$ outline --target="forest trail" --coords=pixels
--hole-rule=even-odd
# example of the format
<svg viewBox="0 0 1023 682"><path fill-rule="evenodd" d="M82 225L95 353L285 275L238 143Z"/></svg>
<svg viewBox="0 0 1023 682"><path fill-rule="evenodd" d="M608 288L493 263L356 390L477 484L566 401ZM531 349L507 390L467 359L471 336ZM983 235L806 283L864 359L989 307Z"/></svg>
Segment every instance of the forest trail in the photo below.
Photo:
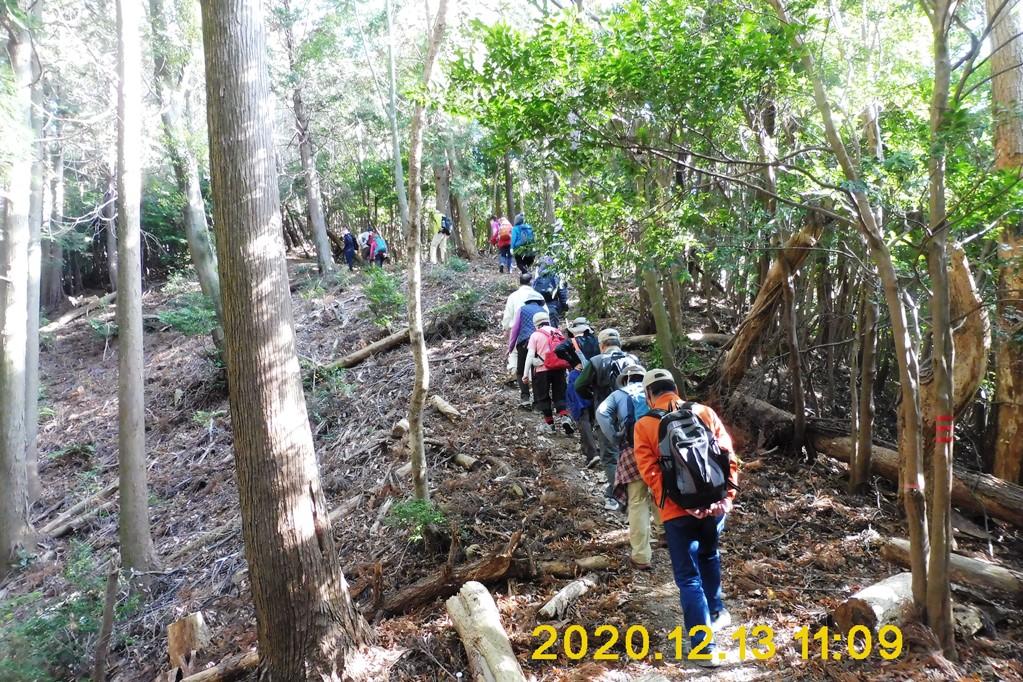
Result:
<svg viewBox="0 0 1023 682"><path fill-rule="evenodd" d="M429 341L433 390L462 413L452 420L428 408L426 432L434 501L442 512L435 524L459 539L455 565L500 551L517 530L524 531L516 553L533 564L600 554L610 559L610 569L592 572L598 583L553 626L582 625L590 635L590 652L580 661L567 660L559 638L556 662L529 660L540 640L532 636L537 610L571 578L519 577L489 585L518 658L527 674L542 680L709 679L923 679L943 675L942 663L907 629L913 651L894 661L802 660L792 636L799 627L824 625L831 607L850 593L899 570L878 558L879 540L906 534L892 489L882 482L868 500L845 493L844 466L823 458L811 467L762 449L738 432L742 490L722 539L724 588L733 623L722 635L729 638L740 625L773 627L778 652L766 661L735 662L711 673L681 662L628 660L623 641L628 627L641 624L650 634L651 649L671 657L667 634L683 621L665 547L656 547L650 573L629 569L625 515L602 510L602 473L584 468L577 438L538 433L542 418L517 408L517 391L505 382L502 334L497 321L514 278L497 274L488 258L463 273L449 266L426 266L424 307L464 325ZM373 679L441 680L466 669L465 654L439 599L385 617L381 611L402 588L438 570L449 557L448 547L428 548L395 512L411 486L395 474L407 459L389 432L403 414L414 371L407 346L382 353L351 369L322 376L314 369L385 334L369 317L366 273L343 274L338 285L325 287L309 276L309 264L291 263L297 337L323 482L331 509L348 509L333 525L345 573L360 608L374 616L380 661L391 660L391 668ZM201 660L214 662L254 645L255 635L238 516L225 388L207 338L182 336L155 317L196 284L180 282L146 294L147 426L154 540L163 563L152 602L118 623L117 680L152 679L166 667L165 626L186 613L203 610L214 636ZM43 376L52 413L42 430L44 496L39 520L49 520L116 479L116 343L97 332L110 311L79 320L57 333L43 354ZM1023 633L1003 605L975 594L983 599L998 636L973 638L961 666L985 679L1023 679ZM45 541L51 557L79 552L83 541L98 564L116 544L116 514L90 519L69 537ZM7 587L12 594L38 590L51 597L68 588L54 561L34 563ZM592 661L600 624L617 627L623 638L611 650L620 661ZM1020 556L1018 538L1003 536L1000 560ZM635 312L622 306L612 323L627 334ZM456 452L477 458L481 465L468 472L452 461ZM959 548L982 546L964 537Z"/></svg>

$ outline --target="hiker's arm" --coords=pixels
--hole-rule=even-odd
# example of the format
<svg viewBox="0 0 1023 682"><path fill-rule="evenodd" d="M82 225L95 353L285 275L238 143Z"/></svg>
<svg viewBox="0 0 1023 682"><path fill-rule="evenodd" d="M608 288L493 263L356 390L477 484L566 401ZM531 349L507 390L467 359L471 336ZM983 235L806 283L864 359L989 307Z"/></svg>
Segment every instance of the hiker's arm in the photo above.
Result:
<svg viewBox="0 0 1023 682"><path fill-rule="evenodd" d="M568 286L563 281L559 281L559 288L557 291L557 296L560 306L563 311L567 311L569 307Z"/></svg>
<svg viewBox="0 0 1023 682"><path fill-rule="evenodd" d="M660 468L656 442L650 443L651 438L645 430L644 419L637 419L634 429L634 454L638 470L642 478L654 495L654 502L658 502L658 497L663 489L663 476ZM656 440L656 430L651 439Z"/></svg>
<svg viewBox="0 0 1023 682"><path fill-rule="evenodd" d="M506 304L502 321L502 328L506 330L511 329L515 321L514 308L514 301L510 296L506 303Z"/></svg>
<svg viewBox="0 0 1023 682"><path fill-rule="evenodd" d="M612 394L600 404L596 411L596 419L601 430L609 442L613 443L617 442L617 429L615 423L618 409L614 394Z"/></svg>
<svg viewBox="0 0 1023 682"><path fill-rule="evenodd" d="M592 361L584 366L575 382L574 387L579 396L587 400L592 400L594 396L591 385L593 380L593 364Z"/></svg>
<svg viewBox="0 0 1023 682"><path fill-rule="evenodd" d="M523 383L530 383L534 360L537 356L536 348L536 344L532 336L527 345L527 354L522 379Z"/></svg>

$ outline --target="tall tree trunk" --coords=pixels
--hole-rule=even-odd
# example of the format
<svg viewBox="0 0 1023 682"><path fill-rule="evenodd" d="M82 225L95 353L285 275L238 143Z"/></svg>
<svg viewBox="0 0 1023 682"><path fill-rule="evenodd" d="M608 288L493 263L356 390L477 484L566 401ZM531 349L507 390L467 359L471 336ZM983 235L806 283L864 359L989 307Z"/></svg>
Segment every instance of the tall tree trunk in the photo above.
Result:
<svg viewBox="0 0 1023 682"><path fill-rule="evenodd" d="M22 20L12 17L12 7L0 8L0 21L7 34L7 48L13 80L8 104L12 121L22 132L11 137L14 148L7 151L11 160L4 204L4 232L0 247L0 317L3 342L0 346L0 402L4 407L0 412L0 479L4 492L0 497L0 578L6 575L20 547L24 545L30 532L28 489L25 462L26 435L25 426L25 388L26 326L29 226L30 181L32 168L32 95L31 38Z"/></svg>
<svg viewBox="0 0 1023 682"><path fill-rule="evenodd" d="M927 572L927 617L929 625L936 635L947 658L955 661L956 656L949 575L949 561L952 541L951 504L954 413L952 376L953 346L951 335L948 265L946 250L947 229L946 218L944 125L949 103L951 71L948 42L948 32L954 10L948 0L934 0L931 6L934 56L934 85L930 107L929 212L930 242L928 252L928 262L932 293L931 304L933 350L931 357L933 376L935 432L927 433L925 412L925 441L934 444L930 454L931 479L927 491L929 548Z"/></svg>
<svg viewBox="0 0 1023 682"><path fill-rule="evenodd" d="M118 46L118 137L117 210L119 231L118 248L118 300L116 308L118 328L118 364L119 528L120 549L123 565L127 570L142 573L152 571L157 563L150 531L145 436L144 370L142 312L142 263L140 217L141 193L142 80L141 75L141 6L134 0L117 0Z"/></svg>
<svg viewBox="0 0 1023 682"><path fill-rule="evenodd" d="M386 0L385 4L388 32L389 108L388 112L391 134L393 174L402 232L408 232L410 228L410 213L408 195L406 190L400 144L397 107L397 98L396 51L392 0Z"/></svg>
<svg viewBox="0 0 1023 682"><path fill-rule="evenodd" d="M786 265L783 272L782 288L783 294L783 326L786 337L786 344L789 356L788 364L790 377L792 405L794 417L793 433L789 449L790 454L794 456L800 455L803 447L806 426L805 401L802 381L801 360L799 351L798 326L793 283L793 274Z"/></svg>
<svg viewBox="0 0 1023 682"><path fill-rule="evenodd" d="M515 213L514 198L514 186L512 172L510 152L505 152L503 159L503 165L505 185L505 197L507 216L510 221L514 220Z"/></svg>
<svg viewBox="0 0 1023 682"><path fill-rule="evenodd" d="M32 112L32 161L29 218L29 233L27 271L27 318L25 372L25 421L26 441L25 460L29 502L31 504L39 497L41 490L38 467L39 344L41 267L42 256L41 237L44 208L43 200L45 176L47 165L42 137L44 98L39 59L33 59ZM37 26L41 23L43 0L35 0L32 6L32 14Z"/></svg>
<svg viewBox="0 0 1023 682"><path fill-rule="evenodd" d="M53 127L55 139L52 143L50 151L50 214L44 216L48 229L42 241L43 251L41 293L41 307L49 311L57 310L65 303L66 299L63 283L64 255L59 237L62 230L64 201L64 157L59 122L55 122Z"/></svg>
<svg viewBox="0 0 1023 682"><path fill-rule="evenodd" d="M317 255L318 268L321 275L327 275L333 272L335 268L322 207L319 175L316 168L310 132L309 118L305 110L300 88L296 86L293 93L293 98L301 161L304 174L310 231L312 235Z"/></svg>
<svg viewBox="0 0 1023 682"><path fill-rule="evenodd" d="M449 135L448 141L447 154L450 171L450 194L453 213L454 231L457 251L460 257L470 261L476 259L478 254L475 238L473 232L473 223L470 213L470 197L460 188L464 186L458 181L461 176L462 160L454 145L453 141ZM486 229L489 230L489 223Z"/></svg>
<svg viewBox="0 0 1023 682"><path fill-rule="evenodd" d="M192 50L191 44L177 45L171 34L169 17L163 0L150 0L150 18L154 59L154 85L161 108L161 119L166 147L170 158L178 189L185 198L183 209L184 227L190 255L202 292L213 304L218 319L218 328L213 335L219 344L222 339L223 314L216 257L210 244L205 205L201 192L197 159L188 143L188 128L182 116L187 97L182 90L183 73Z"/></svg>
<svg viewBox="0 0 1023 682"><path fill-rule="evenodd" d="M422 235L421 213L422 194L420 182L425 114L425 107L423 101L417 101L412 115L409 154L409 194L411 198L409 210L411 218L406 237L408 264L408 320L410 340L415 367L415 381L409 400L409 439L414 490L416 499L429 500L429 484L424 441L423 414L429 390L430 371L423 326L422 293L422 254L420 243ZM428 90L433 68L446 25L447 0L439 0L436 17L429 38L423 72L423 88Z"/></svg>
<svg viewBox="0 0 1023 682"><path fill-rule="evenodd" d="M256 616L261 663L270 680L299 680L342 677L345 654L369 638L369 630L352 602L338 558L308 422L297 355L287 271L280 236L280 213L271 112L262 3L258 0L223 0L201 3L207 91L208 127L215 215L214 225L220 267L225 318L225 353L243 534Z"/></svg>
<svg viewBox="0 0 1023 682"><path fill-rule="evenodd" d="M118 250L117 246L118 238L118 224L121 219L117 214L116 179L118 171L116 167L116 156L108 167L107 188L103 197L103 205L100 215L105 231L105 243L109 284L111 291L116 291L118 286Z"/></svg>
<svg viewBox="0 0 1023 682"><path fill-rule="evenodd" d="M868 251L878 270L890 316L898 366L901 394L899 446L905 492L903 496L911 545L911 565L913 576L914 605L921 613L926 609L928 544L923 473L922 420L918 393L919 372L901 289L890 251L884 239L873 208L865 192L854 188L850 193L858 215L858 225L867 243ZM813 54L807 47L798 32L792 31L790 39L812 84L814 99L822 119L827 140L847 180L854 185L859 182L859 177L832 117L832 108L821 76L817 71ZM783 0L769 0L783 25L792 26Z"/></svg>
<svg viewBox="0 0 1023 682"><path fill-rule="evenodd" d="M1023 343L1020 339L1018 322L1023 316L1023 223L1016 214L1012 214L1002 221L999 249L999 279L997 301L997 324L999 329L995 371L996 385L989 441L993 443L992 474L1011 482L1023 484ZM1020 37L1023 26L1017 11L1017 0L985 0L988 22L992 24L991 35L992 110L994 119L995 170L1017 172L1023 165L1023 74L1023 41Z"/></svg>
<svg viewBox="0 0 1023 682"><path fill-rule="evenodd" d="M865 287L859 319L858 332L861 352L859 362L859 400L857 412L859 421L855 434L853 458L850 464L850 489L855 492L863 488L869 477L871 459L874 411L873 382L874 378L878 307L869 288Z"/></svg>

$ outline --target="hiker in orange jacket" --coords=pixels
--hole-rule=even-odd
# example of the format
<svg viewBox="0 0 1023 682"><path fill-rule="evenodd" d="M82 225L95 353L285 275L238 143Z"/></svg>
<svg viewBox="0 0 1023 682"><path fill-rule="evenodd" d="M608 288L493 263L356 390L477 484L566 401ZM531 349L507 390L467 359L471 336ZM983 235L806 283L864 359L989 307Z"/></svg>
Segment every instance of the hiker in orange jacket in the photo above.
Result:
<svg viewBox="0 0 1023 682"><path fill-rule="evenodd" d="M731 618L724 606L721 585L721 566L718 544L726 515L731 511L738 484L738 465L731 438L716 413L708 406L682 401L671 373L660 368L646 372L643 382L650 413L637 420L634 430L634 454L639 473L650 489L655 503L659 507L686 626L690 633L693 626L704 625L716 631L730 624ZM679 409L689 409L704 431L711 436L728 459L728 483L723 498L703 508L688 509L681 506L665 494L660 435L661 419ZM696 661L700 666L715 667L722 662L715 653L710 658ZM694 650L707 636L706 632L695 632L690 638L690 645ZM712 642L703 652L715 652Z"/></svg>

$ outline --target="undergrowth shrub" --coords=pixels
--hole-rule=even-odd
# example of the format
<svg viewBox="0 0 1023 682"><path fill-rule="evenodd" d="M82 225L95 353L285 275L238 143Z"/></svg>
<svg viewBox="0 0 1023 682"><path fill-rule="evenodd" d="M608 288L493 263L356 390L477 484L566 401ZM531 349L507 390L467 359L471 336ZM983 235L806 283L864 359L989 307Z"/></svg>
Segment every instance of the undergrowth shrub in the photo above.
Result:
<svg viewBox="0 0 1023 682"><path fill-rule="evenodd" d="M170 309L159 312L157 316L160 322L188 336L203 336L211 334L217 325L216 313L212 301L202 293L193 291L178 296Z"/></svg>
<svg viewBox="0 0 1023 682"><path fill-rule="evenodd" d="M95 318L88 318L88 323L96 335L104 339L108 340L118 335L118 326L114 320L102 321Z"/></svg>
<svg viewBox="0 0 1023 682"><path fill-rule="evenodd" d="M0 680L7 682L28 682L79 679L86 675L94 653L101 621L105 589L105 576L97 564L90 545L75 540L71 545L63 575L67 587L51 597L43 597L39 591L0 601ZM137 596L119 600L115 609L115 619L120 622L136 613L141 605ZM110 648L120 644L116 628Z"/></svg>
<svg viewBox="0 0 1023 682"><path fill-rule="evenodd" d="M417 542L424 540L424 531L427 526L438 526L446 522L446 517L442 510L435 506L429 500L409 499L393 505L384 521L385 525L400 527L408 532L410 541Z"/></svg>
<svg viewBox="0 0 1023 682"><path fill-rule="evenodd" d="M475 335L487 329L490 325L490 321L480 305L483 295L480 290L465 287L454 294L450 300L433 308L428 315L430 338L450 338L462 335Z"/></svg>
<svg viewBox="0 0 1023 682"><path fill-rule="evenodd" d="M350 273L346 270L338 270L333 273L322 277L314 273L310 274L307 279L299 284L299 296L305 300L311 300L323 297L325 294L334 289L346 287L349 283L350 279Z"/></svg>
<svg viewBox="0 0 1023 682"><path fill-rule="evenodd" d="M446 268L455 273L466 273L469 269L469 262L457 256L451 256L448 260L445 265Z"/></svg>
<svg viewBox="0 0 1023 682"><path fill-rule="evenodd" d="M363 292L369 302L368 306L370 314L375 324L383 327L388 325L403 312L406 304L405 297L399 288L398 278L381 268L371 267L366 270L366 282L363 288Z"/></svg>

